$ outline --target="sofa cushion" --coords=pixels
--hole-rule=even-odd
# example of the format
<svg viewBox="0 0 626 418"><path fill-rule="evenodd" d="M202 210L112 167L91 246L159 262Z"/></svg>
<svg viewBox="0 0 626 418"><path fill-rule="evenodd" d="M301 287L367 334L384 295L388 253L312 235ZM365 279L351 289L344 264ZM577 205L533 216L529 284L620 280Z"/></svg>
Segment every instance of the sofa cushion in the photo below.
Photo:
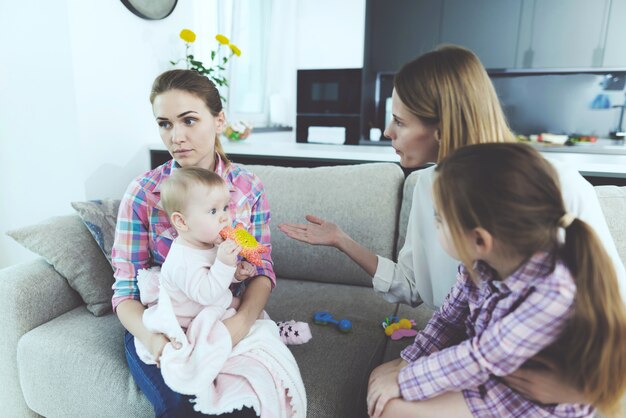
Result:
<svg viewBox="0 0 626 418"><path fill-rule="evenodd" d="M381 361L387 338L379 325L383 318L395 312L396 306L385 301L368 288L348 285L336 285L286 279L274 292L267 307L270 316L277 321L292 319L309 322L313 337L308 343L290 347L300 367L307 392L309 417L365 417L368 374ZM30 408L44 416L103 416L130 417L153 416L153 410L134 382L125 361L123 339L124 330L114 314L97 317L89 314L84 307L79 307L25 334L18 344L18 368L24 396ZM354 325L351 333L343 334L331 325L322 326L313 324L311 319L313 312L326 309L339 319L350 319ZM102 405L108 407L103 414Z"/></svg>
<svg viewBox="0 0 626 418"><path fill-rule="evenodd" d="M19 375L24 397L29 407L42 416L53 417L151 417L155 414L148 401L138 388L128 370L124 352L124 330L117 317L113 313L98 318L92 315L82 306L32 330L24 335L19 342L17 356Z"/></svg>
<svg viewBox="0 0 626 418"><path fill-rule="evenodd" d="M120 199L106 199L104 200L95 200L83 202L72 202L71 205L77 212L109 262L111 264L111 254L115 233L117 216L120 203Z"/></svg>
<svg viewBox="0 0 626 418"><path fill-rule="evenodd" d="M347 166L308 168L295 168L264 166L247 166L251 171L260 177L265 187L272 213L271 226L274 267L277 276L292 279L304 279L316 281L371 286L371 277L340 251L326 246L313 246L290 239L277 229L277 225L283 223L306 223L305 215L312 214L335 223L357 241L376 254L392 259L395 249L396 227L400 198L404 176L398 165L389 163L378 163Z"/></svg>
<svg viewBox="0 0 626 418"><path fill-rule="evenodd" d="M312 338L308 343L290 347L299 365L307 393L308 405L308 417L367 417L366 406L367 385L369 374L373 368L380 364L387 339L380 324L386 316L393 314L396 310L396 305L387 302L369 288L359 286L331 284L297 280L283 280L279 279L279 285L275 288L266 309L272 319L277 321L294 320L308 322L311 329ZM343 334L332 325L318 325L313 323L312 318L313 313L322 310L330 312L335 319L350 319L354 329L349 333Z"/></svg>
<svg viewBox="0 0 626 418"><path fill-rule="evenodd" d="M50 218L37 224L6 232L12 238L25 247L41 256L66 278L69 284L81 297L87 305L87 309L97 316L102 315L111 310L113 271L111 266L79 216L70 215Z"/></svg>

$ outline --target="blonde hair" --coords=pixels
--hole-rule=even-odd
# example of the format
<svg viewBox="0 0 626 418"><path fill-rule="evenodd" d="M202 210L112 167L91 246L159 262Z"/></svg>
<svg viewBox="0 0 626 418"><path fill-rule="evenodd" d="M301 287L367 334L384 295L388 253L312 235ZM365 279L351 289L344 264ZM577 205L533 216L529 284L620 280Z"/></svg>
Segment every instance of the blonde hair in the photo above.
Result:
<svg viewBox="0 0 626 418"><path fill-rule="evenodd" d="M615 413L626 390L626 310L622 300L613 263L592 228L577 217L566 229L564 245L560 245L558 239L558 220L566 213L555 170L537 151L524 144L500 144L493 143L461 147L439 163L436 169L437 174L433 191L435 206L448 225L455 248L470 272L472 260L468 256L464 235L478 226L484 228L502 245L505 252L530 257L535 251L553 251L564 261L574 278L577 289L573 312L558 340L544 351L556 363L564 381L570 382L585 395L586 399L606 414Z"/></svg>
<svg viewBox="0 0 626 418"><path fill-rule="evenodd" d="M190 198L190 192L194 186L200 185L212 189L218 187L225 187L225 182L219 175L212 171L198 167L184 167L175 169L169 177L162 183L160 195L161 205L170 218L174 212L179 212L184 213L186 206L189 202Z"/></svg>
<svg viewBox="0 0 626 418"><path fill-rule="evenodd" d="M468 49L453 45L444 45L405 64L394 77L394 87L399 98L412 114L428 125L439 125L439 143L438 162L444 158L452 151L465 145L488 142L511 142L516 140L506 121L493 85L486 71L477 56Z"/></svg>
<svg viewBox="0 0 626 418"><path fill-rule="evenodd" d="M193 70L176 69L162 73L154 80L150 95L150 103L154 105L154 101L157 96L171 90L180 90L191 94L201 99L206 105L212 115L216 118L223 109L223 107L219 92L213 82L207 77ZM215 135L215 150L227 167L230 162L223 148L219 138L219 134Z"/></svg>

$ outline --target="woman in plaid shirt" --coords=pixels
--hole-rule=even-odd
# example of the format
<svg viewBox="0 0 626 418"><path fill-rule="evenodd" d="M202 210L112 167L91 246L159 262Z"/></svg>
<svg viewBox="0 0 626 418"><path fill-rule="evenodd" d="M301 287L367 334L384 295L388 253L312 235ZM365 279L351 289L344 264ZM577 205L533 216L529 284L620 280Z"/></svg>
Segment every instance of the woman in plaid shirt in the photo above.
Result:
<svg viewBox="0 0 626 418"><path fill-rule="evenodd" d="M433 191L439 242L451 257L461 260L455 285L442 306L398 360L378 367L369 378L368 413L376 417L430 416L479 417L592 417L595 412L592 403L607 415L618 412L621 398L626 391L626 308L621 298L615 271L603 246L589 225L566 211L558 185L558 178L552 166L528 145L491 143L462 147L439 163ZM524 365L538 367L532 359L538 354L552 364L557 372L583 394L586 404L566 403L546 405L532 401L510 387L501 379Z"/></svg>
<svg viewBox="0 0 626 418"><path fill-rule="evenodd" d="M271 253L269 221L270 212L263 185L256 176L242 167L230 162L222 149L219 138L225 123L219 92L208 78L190 70L172 70L159 75L153 83L150 99L161 138L173 159L133 180L127 189L120 206L112 255L115 277L113 307L127 332L125 340L127 359L132 376L154 407L156 416L205 416L194 411L188 397L173 392L165 384L158 368L141 362L137 356L133 341L133 336L139 339L158 361L165 344L179 345L174 341L170 342L164 335L151 333L143 326L142 317L145 307L140 303L136 277L138 270L162 265L172 242L177 235L160 203L160 190L162 182L178 167L201 167L215 172L223 178L230 192L229 213L234 222L242 223L255 238L270 250L262 255L263 261L253 277L231 288L235 296L241 296L242 302L236 315L224 321L235 345L246 335L265 306L275 282ZM256 416L251 409L234 413L230 416Z"/></svg>

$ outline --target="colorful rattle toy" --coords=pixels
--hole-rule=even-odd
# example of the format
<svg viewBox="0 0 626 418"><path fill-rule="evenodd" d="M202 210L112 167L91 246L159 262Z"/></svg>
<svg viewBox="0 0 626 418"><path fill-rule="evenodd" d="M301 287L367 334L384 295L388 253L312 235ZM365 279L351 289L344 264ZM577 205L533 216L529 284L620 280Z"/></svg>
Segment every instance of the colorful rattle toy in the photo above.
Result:
<svg viewBox="0 0 626 418"><path fill-rule="evenodd" d="M240 246L242 247L241 255L252 264L258 266L262 266L262 261L261 254L265 253L268 251L266 247L261 244L249 233L240 222L234 227L236 228L228 227L223 228L220 232L220 236L224 239L228 238L236 242Z"/></svg>
<svg viewBox="0 0 626 418"><path fill-rule="evenodd" d="M382 324L381 324L384 329L385 334L393 340L398 340L404 337L412 337L417 335L417 331L411 328L416 324L414 320L410 320L405 318L400 319L396 316L392 316L390 317L386 317Z"/></svg>
<svg viewBox="0 0 626 418"><path fill-rule="evenodd" d="M344 333L350 332L352 329L352 324L350 320L345 319L337 320L333 319L332 315L325 311L314 312L313 319L314 323L320 325L326 325L329 323L335 324L339 330Z"/></svg>

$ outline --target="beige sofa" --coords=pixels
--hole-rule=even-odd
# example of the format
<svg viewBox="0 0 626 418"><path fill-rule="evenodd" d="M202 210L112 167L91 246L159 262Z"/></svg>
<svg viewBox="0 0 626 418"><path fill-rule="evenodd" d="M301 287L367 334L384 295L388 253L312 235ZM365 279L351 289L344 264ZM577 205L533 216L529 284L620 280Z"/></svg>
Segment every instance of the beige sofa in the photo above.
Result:
<svg viewBox="0 0 626 418"><path fill-rule="evenodd" d="M393 164L365 164L361 165L307 169L254 166L250 168L264 181L272 210L272 232L273 254L278 282L266 310L276 320L296 320L309 322L313 337L307 344L290 347L300 366L307 391L309 417L366 417L365 399L368 375L373 368L385 360L395 358L408 339L392 342L385 336L380 324L386 316L395 314L416 320L421 328L433 312L423 305L417 308L400 307L386 302L371 289L369 277L340 252L324 247L312 247L287 239L275 226L280 223L301 221L308 212L334 220L356 239L377 253L392 258L403 243L415 177L414 173L406 179L399 167ZM51 417L148 417L154 415L151 406L134 383L125 363L122 327L113 313L97 317L87 310L82 298L68 285L68 281L43 259L38 260L0 270L0 333L3 337L0 346L0 415L10 417L42 416ZM626 261L626 187L600 186L596 189L622 258ZM344 335L333 327L313 324L311 316L317 310L328 310L339 319L351 319L353 332ZM86 269L101 267L105 257L84 259ZM69 215L60 219L70 222L80 222L78 215ZM85 227L71 234L90 234Z"/></svg>

